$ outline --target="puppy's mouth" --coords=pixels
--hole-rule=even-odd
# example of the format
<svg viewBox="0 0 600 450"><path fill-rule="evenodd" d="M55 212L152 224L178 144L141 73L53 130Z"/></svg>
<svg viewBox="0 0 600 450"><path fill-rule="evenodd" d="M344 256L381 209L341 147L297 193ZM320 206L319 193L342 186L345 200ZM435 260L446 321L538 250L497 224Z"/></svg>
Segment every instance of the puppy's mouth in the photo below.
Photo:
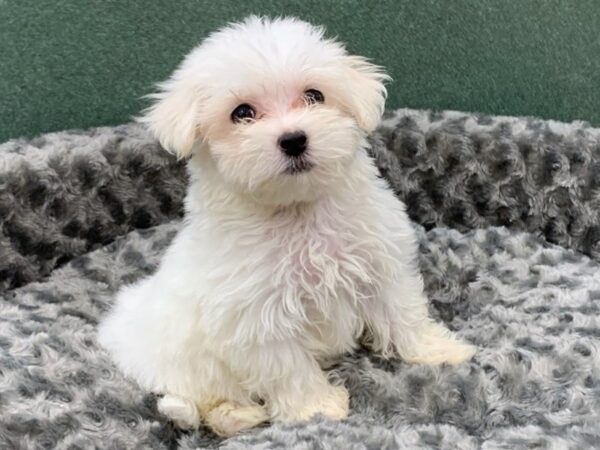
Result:
<svg viewBox="0 0 600 450"><path fill-rule="evenodd" d="M294 175L310 171L314 166L314 164L305 158L299 157L301 158L295 157L297 158L292 158L288 161L288 165L284 171L284 173L290 175Z"/></svg>

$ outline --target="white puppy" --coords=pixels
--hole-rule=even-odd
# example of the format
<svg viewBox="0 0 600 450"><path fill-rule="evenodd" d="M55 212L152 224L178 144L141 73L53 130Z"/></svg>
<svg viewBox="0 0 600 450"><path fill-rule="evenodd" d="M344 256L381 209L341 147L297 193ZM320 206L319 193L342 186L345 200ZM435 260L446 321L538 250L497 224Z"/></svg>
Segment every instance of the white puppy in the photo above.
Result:
<svg viewBox="0 0 600 450"><path fill-rule="evenodd" d="M343 386L331 384L321 367L327 361L356 347L361 337L376 351L420 364L459 363L472 357L474 348L458 341L446 328L430 319L416 260L417 244L403 205L389 189L366 152L366 135L376 128L384 107L386 74L363 58L349 55L341 43L323 38L323 30L296 19L271 20L252 17L214 33L193 51L154 97L155 102L142 119L165 147L188 160L190 182L184 224L154 275L122 290L99 330L99 341L110 351L120 368L147 389L164 394L158 408L181 426L196 427L202 420L221 435L230 435L264 421L301 421L318 414L339 420L348 414L348 393Z"/></svg>

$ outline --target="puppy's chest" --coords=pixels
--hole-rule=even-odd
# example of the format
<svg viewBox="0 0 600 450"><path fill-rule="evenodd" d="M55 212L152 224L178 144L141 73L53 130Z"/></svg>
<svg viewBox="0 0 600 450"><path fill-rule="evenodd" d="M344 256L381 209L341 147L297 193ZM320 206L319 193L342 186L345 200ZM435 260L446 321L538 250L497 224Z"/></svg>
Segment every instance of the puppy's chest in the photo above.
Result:
<svg viewBox="0 0 600 450"><path fill-rule="evenodd" d="M336 231L328 227L321 227L317 224L304 228L293 234L281 239L278 258L279 262L274 278L283 282L284 289L294 291L295 295L321 301L342 296L366 294L377 285L377 270L378 250L376 245L372 245L360 237L357 232L346 228Z"/></svg>
<svg viewBox="0 0 600 450"><path fill-rule="evenodd" d="M282 248L282 265L281 269L291 275L291 279L297 282L304 282L314 286L324 283L333 283L344 271L343 262L353 257L345 242L335 236L327 235L314 235L306 237L300 237L284 244Z"/></svg>

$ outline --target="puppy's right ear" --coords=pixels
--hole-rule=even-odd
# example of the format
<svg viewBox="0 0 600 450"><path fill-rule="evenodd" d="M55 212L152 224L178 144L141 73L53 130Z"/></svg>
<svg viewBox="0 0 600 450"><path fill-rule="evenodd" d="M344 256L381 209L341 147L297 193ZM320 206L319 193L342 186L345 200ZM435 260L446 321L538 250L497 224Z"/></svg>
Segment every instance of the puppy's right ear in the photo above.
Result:
<svg viewBox="0 0 600 450"><path fill-rule="evenodd" d="M198 120L200 96L197 87L185 81L176 73L171 79L159 85L159 92L147 96L154 100L154 104L145 110L142 117L135 119L139 122L146 124L150 130L166 150L177 155L181 159L190 155L194 144L198 138L199 121Z"/></svg>

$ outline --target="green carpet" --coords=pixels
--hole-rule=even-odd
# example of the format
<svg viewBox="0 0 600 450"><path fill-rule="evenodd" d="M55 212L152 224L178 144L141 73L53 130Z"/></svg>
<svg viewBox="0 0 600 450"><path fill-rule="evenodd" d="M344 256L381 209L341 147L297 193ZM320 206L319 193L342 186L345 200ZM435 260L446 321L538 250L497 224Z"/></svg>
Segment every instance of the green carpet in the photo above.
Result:
<svg viewBox="0 0 600 450"><path fill-rule="evenodd" d="M286 1L122 0L0 0L0 142L12 137L68 128L123 123L144 105L139 97L150 91L153 83L166 77L186 53L212 29L249 14L294 15L327 26L330 34L339 36L351 50L368 56L386 67L394 78L387 107L450 109L514 115L532 115L563 120L583 119L600 125L600 1L596 0L384 0Z"/></svg>

